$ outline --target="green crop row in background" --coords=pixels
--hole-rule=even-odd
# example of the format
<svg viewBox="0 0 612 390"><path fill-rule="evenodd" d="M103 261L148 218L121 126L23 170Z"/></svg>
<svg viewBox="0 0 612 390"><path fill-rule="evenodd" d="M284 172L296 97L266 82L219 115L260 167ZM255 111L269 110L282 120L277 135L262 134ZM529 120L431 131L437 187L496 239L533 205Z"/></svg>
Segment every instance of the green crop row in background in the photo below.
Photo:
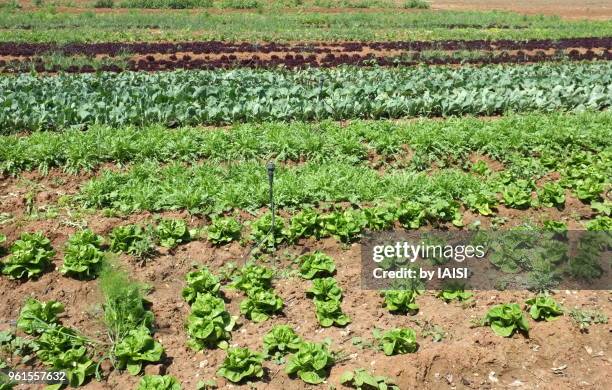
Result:
<svg viewBox="0 0 612 390"><path fill-rule="evenodd" d="M444 121L428 119L404 122L382 121L354 121L344 125L328 121L316 123L272 123L235 125L230 128L205 129L197 127L170 129L160 126L110 128L96 125L87 131L71 130L63 132L35 132L27 136L0 136L0 173L17 174L24 170L38 169L45 173L49 168L60 167L70 172L94 169L102 163L111 162L124 164L144 162L148 160L164 163L176 161L191 162L206 159L219 162L275 159L279 162L321 161L376 165L376 161L370 161L369 156L376 154L380 156L379 161L417 171L428 168L434 161L437 167L452 166L466 166L471 153L486 155L509 166L525 157L544 154L549 156L566 155L580 151L602 151L611 147L610 138L612 115L609 111L573 114L547 114L513 115L496 119L454 118Z"/></svg>
<svg viewBox="0 0 612 390"><path fill-rule="evenodd" d="M18 42L75 42L217 40L254 41L381 40L512 39L554 39L576 37L593 37L612 36L612 21L566 21L554 16L527 16L506 12L478 12L430 11L403 13L396 10L364 13L352 12L333 13L260 11L252 12L209 13L204 11L165 11L161 13L146 13L135 11L124 13L69 13L48 10L44 11L22 11L0 12L0 41Z"/></svg>
<svg viewBox="0 0 612 390"><path fill-rule="evenodd" d="M541 64L520 66L389 68L360 68L312 69L297 71L268 70L188 71L152 73L88 74L45 77L30 75L0 77L0 108L0 127L5 134L28 129L62 129L97 124L114 126L160 124L168 126L249 122L335 119L372 119L422 116L491 115L513 112L597 109L608 108L612 102L612 63Z"/></svg>

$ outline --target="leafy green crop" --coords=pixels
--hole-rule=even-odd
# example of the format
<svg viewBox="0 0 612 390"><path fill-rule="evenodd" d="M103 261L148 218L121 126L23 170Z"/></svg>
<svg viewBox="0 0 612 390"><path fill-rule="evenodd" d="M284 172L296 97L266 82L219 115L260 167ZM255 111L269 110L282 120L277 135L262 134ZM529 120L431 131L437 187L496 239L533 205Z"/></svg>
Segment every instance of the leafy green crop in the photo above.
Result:
<svg viewBox="0 0 612 390"><path fill-rule="evenodd" d="M246 348L232 348L227 351L227 356L217 372L218 375L223 377L232 382L237 383L248 378L262 378L264 374L262 366L263 358L262 354L253 352Z"/></svg>
<svg viewBox="0 0 612 390"><path fill-rule="evenodd" d="M591 204L591 208L597 212L599 214L603 216L611 217L612 215L612 203L607 201L603 202L592 202ZM1 243L1 236L0 238L0 245Z"/></svg>
<svg viewBox="0 0 612 390"><path fill-rule="evenodd" d="M202 269L188 273L185 278L186 282L186 286L182 291L182 296L188 304L192 304L196 299L198 294L203 294L210 293L211 295L215 295L219 292L220 286L219 278L214 275L206 268L202 268Z"/></svg>
<svg viewBox="0 0 612 390"><path fill-rule="evenodd" d="M40 129L63 129L94 124L104 124L116 127L130 124L141 125L156 123L167 125L218 124L248 122L364 118L370 119L427 116L495 115L511 111L544 111L606 108L611 102L609 95L612 65L605 61L593 63L536 64L521 66L494 66L368 68L344 67L329 69L307 69L295 71L244 69L199 71L139 72L56 75L49 77L26 74L0 79L0 104L4 109L0 114L0 127L5 132Z"/></svg>
<svg viewBox="0 0 612 390"><path fill-rule="evenodd" d="M265 321L272 315L281 311L284 305L282 299L273 291L264 289L259 287L247 290L247 298L240 303L240 312L249 319L257 323Z"/></svg>
<svg viewBox="0 0 612 390"><path fill-rule="evenodd" d="M563 234L567 232L568 228L566 223L561 221L549 220L545 220L547 221L543 221L543 226L546 230L551 231L557 233L561 233Z"/></svg>
<svg viewBox="0 0 612 390"><path fill-rule="evenodd" d="M608 323L608 318L603 312L597 311L588 311L575 308L570 311L570 317L579 327L580 331L587 331L588 327L593 324L604 324Z"/></svg>
<svg viewBox="0 0 612 390"><path fill-rule="evenodd" d="M603 183L598 180L591 177L587 177L576 182L574 191L577 198L582 201L589 202L600 199L600 196L603 191L604 187Z"/></svg>
<svg viewBox="0 0 612 390"><path fill-rule="evenodd" d="M286 229L285 234L290 242L294 242L300 238L311 237L316 237L317 239L321 237L322 224L321 217L317 212L310 208L301 210L291 218L289 225Z"/></svg>
<svg viewBox="0 0 612 390"><path fill-rule="evenodd" d="M188 343L194 349L199 350L208 347L220 347L225 348L230 337L230 332L233 328L235 324L235 319L226 311L224 300L210 294L198 294L191 307L192 311L187 320L186 328L190 339Z"/></svg>
<svg viewBox="0 0 612 390"><path fill-rule="evenodd" d="M537 190L538 203L546 207L559 207L565 205L565 192L564 188L557 183L545 183L542 187Z"/></svg>
<svg viewBox="0 0 612 390"><path fill-rule="evenodd" d="M161 360L164 350L161 344L157 342L151 337L147 328L142 326L131 330L119 342L114 345L114 355L117 362L116 364L118 369L126 369L132 375L136 375L140 373L143 362L157 362Z"/></svg>
<svg viewBox="0 0 612 390"><path fill-rule="evenodd" d="M309 342L305 342L300 345L298 350L295 354L290 356L285 370L287 374L291 375L296 374L305 382L311 384L321 384L329 374L328 369L336 363L326 344L322 344Z"/></svg>
<svg viewBox="0 0 612 390"><path fill-rule="evenodd" d="M528 332L529 328L529 325L518 304L514 303L504 304L495 306L488 311L483 321L485 325L490 325L492 330L497 334L504 337L509 337L516 331Z"/></svg>
<svg viewBox="0 0 612 390"><path fill-rule="evenodd" d="M484 216L488 216L494 214L493 209L495 209L498 204L496 194L487 190L484 190L476 192L472 192L466 195L463 200L468 208L475 211Z"/></svg>
<svg viewBox="0 0 612 390"><path fill-rule="evenodd" d="M412 201L408 201L400 204L398 208L397 214L399 222L404 228L409 229L418 229L422 225L426 215L423 205L417 202Z"/></svg>
<svg viewBox="0 0 612 390"><path fill-rule="evenodd" d="M329 327L333 325L344 326L351 322L350 318L345 314L344 314L342 310L340 301L335 300L331 300L323 301L315 299L314 301L317 319L322 327Z"/></svg>
<svg viewBox="0 0 612 390"><path fill-rule="evenodd" d="M110 234L110 250L114 252L124 252L139 257L148 255L153 249L150 235L139 225L127 225L125 226L116 227Z"/></svg>
<svg viewBox="0 0 612 390"><path fill-rule="evenodd" d="M104 241L102 237L96 234L89 229L85 229L76 233L69 238L64 251L64 259L62 267L59 271L63 274L73 275L78 277L89 278L95 277L99 272L103 263L105 256L101 248Z"/></svg>
<svg viewBox="0 0 612 390"><path fill-rule="evenodd" d="M161 246L170 249L174 248L180 244L188 242L191 236L189 229L185 221L174 219L161 219L156 228L155 232Z"/></svg>
<svg viewBox="0 0 612 390"><path fill-rule="evenodd" d="M231 283L231 287L246 292L256 288L271 289L271 282L274 275L274 271L265 267L253 264L248 264L241 269Z"/></svg>
<svg viewBox="0 0 612 390"><path fill-rule="evenodd" d="M54 325L41 334L37 341L39 348L37 355L43 363L51 366L51 370L58 371L65 371L70 387L76 387L81 386L87 378L93 376L95 371L95 364L91 358L86 346L87 340L77 334L74 330L61 326Z"/></svg>
<svg viewBox="0 0 612 390"><path fill-rule="evenodd" d="M92 353L88 350L88 346L93 344L91 340L79 334L72 329L62 326L56 316L64 310L63 304L55 301L42 302L29 297L22 309L17 322L17 327L26 333L37 336L35 340L22 341L13 346L23 351L36 352L36 356L53 371L64 371L70 386L77 387L83 384L87 378L93 376L95 369L95 364L91 357ZM21 363L27 363L28 357L24 356ZM58 388L62 385L54 385L49 388ZM0 340L1 347L4 340Z"/></svg>
<svg viewBox="0 0 612 390"><path fill-rule="evenodd" d="M39 232L35 233L22 233L19 239L13 243L10 249L11 254L2 266L2 273L12 279L17 279L37 277L41 275L51 264L51 260L55 254L49 239L44 237L42 233Z"/></svg>
<svg viewBox="0 0 612 390"><path fill-rule="evenodd" d="M33 298L28 298L25 303L20 312L20 315L17 321L17 327L21 330L28 334L39 334L44 332L46 328L53 324L59 324L57 315L64 311L64 305L60 302L52 300L44 303Z"/></svg>
<svg viewBox="0 0 612 390"><path fill-rule="evenodd" d="M222 245L239 239L242 227L238 221L232 217L228 217L226 218L214 218L211 223L207 228L207 239L215 245Z"/></svg>
<svg viewBox="0 0 612 390"><path fill-rule="evenodd" d="M460 207L459 203L453 200L438 198L439 199L429 200L428 204L425 210L426 218L433 223L436 224L440 222L452 222L452 224L458 227L463 226L462 217L460 211Z"/></svg>
<svg viewBox="0 0 612 390"><path fill-rule="evenodd" d="M345 386L360 390L400 390L400 388L394 384L390 378L383 376L374 375L362 368L358 368L353 371L347 371L340 376L340 383Z"/></svg>
<svg viewBox="0 0 612 390"><path fill-rule="evenodd" d="M364 227L365 221L360 211L348 209L343 211L334 211L328 214L320 216L322 228L321 234L324 236L331 236L342 242L347 243L352 241L360 235Z"/></svg>
<svg viewBox="0 0 612 390"><path fill-rule="evenodd" d="M395 205L386 204L368 208L362 208L362 216L366 228L375 231L386 230L392 228L396 220L397 208Z"/></svg>
<svg viewBox="0 0 612 390"><path fill-rule="evenodd" d="M0 390L13 390L14 388L18 383L14 381L11 380L8 376L3 373L0 373Z"/></svg>
<svg viewBox="0 0 612 390"><path fill-rule="evenodd" d="M416 334L411 328L397 328L385 332L381 335L378 330L376 330L374 336L380 340L380 346L385 354L388 356L416 352L418 345L416 341Z"/></svg>
<svg viewBox="0 0 612 390"><path fill-rule="evenodd" d="M251 229L250 238L253 242L260 243L261 248L274 248L279 244L283 242L286 238L283 234L285 227L285 223L284 219L278 216L275 217L275 225L273 230L272 227L272 217L270 213L266 213L254 221L250 224Z"/></svg>
<svg viewBox="0 0 612 390"><path fill-rule="evenodd" d="M506 186L502 193L504 202L507 206L512 208L521 209L527 208L531 205L532 201L531 196L532 187L530 183L525 180L518 180L513 182Z"/></svg>
<svg viewBox="0 0 612 390"><path fill-rule="evenodd" d="M307 292L307 294L312 295L314 299L321 301L331 300L340 301L343 295L342 290L338 285L336 280L330 276L326 278L321 278L313 279L311 288Z"/></svg>
<svg viewBox="0 0 612 390"><path fill-rule="evenodd" d="M144 375L141 380L136 390L181 390L182 388L179 381L175 377L168 375Z"/></svg>
<svg viewBox="0 0 612 390"><path fill-rule="evenodd" d="M409 290L386 290L384 293L384 304L387 309L391 312L396 313L405 313L416 314L420 308L416 302L416 296L418 296L418 290L407 289Z"/></svg>
<svg viewBox="0 0 612 390"><path fill-rule="evenodd" d="M554 299L549 296L545 295L539 295L526 301L526 303L529 307L529 312L531 316L534 320L542 320L550 321L556 319L558 316L563 315L563 310L557 303Z"/></svg>
<svg viewBox="0 0 612 390"><path fill-rule="evenodd" d="M284 355L290 353L296 352L302 343L301 337L288 325L275 325L269 332L264 335L263 342L263 351L266 356Z"/></svg>
<svg viewBox="0 0 612 390"><path fill-rule="evenodd" d="M612 231L612 218L607 216L603 216L599 215L592 220L588 221L585 225L588 231Z"/></svg>
<svg viewBox="0 0 612 390"><path fill-rule="evenodd" d="M335 268L334 260L329 256L319 251L315 251L314 253L302 255L299 259L300 263L300 273L303 278L310 279L333 275Z"/></svg>
<svg viewBox="0 0 612 390"><path fill-rule="evenodd" d="M470 292L465 291L464 286L459 284L449 283L439 292L437 296L447 302L455 300L460 301L464 301L469 300L474 295Z"/></svg>

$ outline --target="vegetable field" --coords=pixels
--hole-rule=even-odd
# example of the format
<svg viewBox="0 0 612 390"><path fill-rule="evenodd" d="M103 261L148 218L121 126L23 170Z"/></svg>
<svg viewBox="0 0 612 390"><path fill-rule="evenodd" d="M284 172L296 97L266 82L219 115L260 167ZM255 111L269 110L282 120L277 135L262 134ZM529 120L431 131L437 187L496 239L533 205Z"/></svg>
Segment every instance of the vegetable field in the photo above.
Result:
<svg viewBox="0 0 612 390"><path fill-rule="evenodd" d="M555 16L479 10L451 11L445 2L348 1L344 2L189 1L12 2L0 7L0 389L135 389L139 390L270 389L389 389L608 388L611 368L612 249L612 22ZM469 285L484 276L471 272L469 281L433 288L417 279L374 290L363 280L368 244L385 233L417 234L430 244L441 234L474 234L495 255L482 261L505 276L486 289ZM386 254L379 268L388 275L401 260ZM508 234L507 248L488 241L494 232ZM426 260L439 267L444 262L434 255Z"/></svg>

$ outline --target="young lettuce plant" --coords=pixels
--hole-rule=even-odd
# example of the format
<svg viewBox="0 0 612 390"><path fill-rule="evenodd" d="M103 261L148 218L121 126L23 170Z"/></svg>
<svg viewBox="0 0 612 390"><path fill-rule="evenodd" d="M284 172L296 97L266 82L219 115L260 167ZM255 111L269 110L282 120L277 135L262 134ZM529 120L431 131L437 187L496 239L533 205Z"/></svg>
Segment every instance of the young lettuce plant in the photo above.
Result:
<svg viewBox="0 0 612 390"><path fill-rule="evenodd" d="M28 334L42 334L50 325L59 323L57 316L64 311L64 305L60 302L52 300L45 302L39 301L33 298L28 298L21 310L16 324L19 329Z"/></svg>
<svg viewBox="0 0 612 390"><path fill-rule="evenodd" d="M585 177L587 178L577 180L574 186L574 193L578 199L584 202L590 202L602 199L601 198L601 194L604 190L604 184L596 178L590 177Z"/></svg>
<svg viewBox="0 0 612 390"><path fill-rule="evenodd" d="M509 337L516 331L528 332L529 328L529 325L518 304L514 303L504 304L495 306L489 310L484 319L483 323L490 326L494 333L503 337Z"/></svg>
<svg viewBox="0 0 612 390"><path fill-rule="evenodd" d="M208 240L215 245L223 245L240 239L240 235L242 227L236 218L232 217L219 217L212 219L211 223L206 230Z"/></svg>
<svg viewBox="0 0 612 390"><path fill-rule="evenodd" d="M362 368L358 368L353 371L348 371L342 374L339 382L345 386L353 388L357 390L400 390L399 387L394 384L390 378L383 376L374 375Z"/></svg>
<svg viewBox="0 0 612 390"><path fill-rule="evenodd" d="M377 231L386 230L392 228L396 220L397 208L396 206L388 204L389 205L382 205L374 207L362 209L362 214L365 221L365 227L373 231Z"/></svg>
<svg viewBox="0 0 612 390"><path fill-rule="evenodd" d="M6 261L2 264L2 273L12 279L34 278L40 276L44 271L50 267L52 259L55 253L48 238L44 237L42 233L38 232L36 233L22 233L19 239L13 243L10 249L10 255Z"/></svg>
<svg viewBox="0 0 612 390"><path fill-rule="evenodd" d="M139 257L144 257L152 252L153 248L150 236L146 230L138 225L127 225L125 226L116 227L110 234L110 250L114 252L124 252Z"/></svg>
<svg viewBox="0 0 612 390"><path fill-rule="evenodd" d="M472 192L466 195L463 199L463 201L470 210L477 211L480 215L487 216L495 214L493 210L497 207L498 203L497 199L496 194L490 191L480 191L476 192Z"/></svg>
<svg viewBox="0 0 612 390"><path fill-rule="evenodd" d="M263 358L262 354L251 351L246 348L232 348L227 351L227 356L217 372L218 375L223 377L234 383L238 383L245 379L258 379L263 377L264 371L262 366Z"/></svg>
<svg viewBox="0 0 612 390"><path fill-rule="evenodd" d="M79 278L89 279L97 276L103 264L105 258L105 254L101 249L104 239L87 228L76 233L70 237L65 247L63 264L60 272L65 275L75 276Z"/></svg>
<svg viewBox="0 0 612 390"><path fill-rule="evenodd" d="M193 349L200 350L206 347L214 347L227 348L227 341L231 336L230 332L234 327L236 318L231 316L226 310L224 301L220 298L209 294L198 294L192 305L192 311L187 320L186 328L190 339L188 343Z"/></svg>
<svg viewBox="0 0 612 390"><path fill-rule="evenodd" d="M290 356L285 370L288 375L297 375L305 382L311 384L321 384L329 374L329 369L335 362L334 358L328 349L328 345L309 342L305 342L300 345L298 350L295 354Z"/></svg>
<svg viewBox="0 0 612 390"><path fill-rule="evenodd" d="M537 190L538 202L541 205L547 207L562 207L565 203L565 190L557 183L545 183L542 187Z"/></svg>
<svg viewBox="0 0 612 390"><path fill-rule="evenodd" d="M303 278L310 279L333 275L335 268L334 260L329 256L319 251L315 251L314 253L302 255L299 259L300 265L300 273Z"/></svg>
<svg viewBox="0 0 612 390"><path fill-rule="evenodd" d="M37 341L39 349L37 353L38 358L45 364L50 366L52 371L65 371L68 384L72 387L79 387L90 377L94 375L96 366L87 349L88 340L78 334L73 330L62 326L54 325L41 334ZM62 385L60 384L47 386L48 390L59 389Z"/></svg>
<svg viewBox="0 0 612 390"><path fill-rule="evenodd" d="M136 375L140 373L143 363L150 362L152 363L160 361L164 353L163 346L152 338L148 329L142 326L131 330L119 342L114 345L114 356L116 360L116 367L119 369L126 369L132 375Z"/></svg>
<svg viewBox="0 0 612 390"><path fill-rule="evenodd" d="M296 352L299 348L303 341L299 335L288 325L275 325L269 332L264 335L263 342L263 351L266 357L272 356L276 357L280 357L290 353Z"/></svg>
<svg viewBox="0 0 612 390"><path fill-rule="evenodd" d="M563 315L563 310L553 298L547 295L539 295L526 301L529 308L529 312L531 316L534 320L540 320L551 321L555 319L559 316Z"/></svg>
<svg viewBox="0 0 612 390"><path fill-rule="evenodd" d="M234 278L230 286L233 288L246 292L247 292L255 288L271 289L271 282L274 275L274 271L268 268L253 264L248 264L242 268Z"/></svg>
<svg viewBox="0 0 612 390"><path fill-rule="evenodd" d="M189 229L185 221L177 219L161 219L156 227L155 232L156 237L162 247L172 249L178 246L179 244L188 242L190 240L191 236Z"/></svg>
<svg viewBox="0 0 612 390"><path fill-rule="evenodd" d="M532 187L530 183L525 180L520 179L506 186L502 193L503 198L505 205L511 208L520 209L524 209L530 207L532 203L531 195Z"/></svg>
<svg viewBox="0 0 612 390"><path fill-rule="evenodd" d="M406 290L386 290L384 293L384 305L391 313L412 314L417 314L419 307L416 301L416 297L420 293L416 290L408 289Z"/></svg>
<svg viewBox="0 0 612 390"><path fill-rule="evenodd" d="M270 213L267 213L251 223L251 230L250 239L255 243L260 243L260 247L270 249L275 248L284 241L286 237L282 234L285 228L285 220L279 216L275 216L274 229L272 229L272 217Z"/></svg>
<svg viewBox="0 0 612 390"><path fill-rule="evenodd" d="M311 288L307 292L308 295L312 296L315 300L324 301L330 300L341 301L343 294L342 289L338 285L336 280L332 277L323 278L313 279Z"/></svg>
<svg viewBox="0 0 612 390"><path fill-rule="evenodd" d="M426 215L423 205L417 202L411 201L407 201L399 205L397 212L397 216L400 223L405 229L417 229L423 225L423 221Z"/></svg>
<svg viewBox="0 0 612 390"><path fill-rule="evenodd" d="M144 375L141 380L136 390L182 390L180 383L175 377L168 375Z"/></svg>
<svg viewBox="0 0 612 390"><path fill-rule="evenodd" d="M470 292L466 292L463 285L452 283L454 284L449 284L442 289L436 296L448 303L454 300L460 301L461 302L466 301L474 295Z"/></svg>
<svg viewBox="0 0 612 390"><path fill-rule="evenodd" d="M425 210L426 218L435 225L441 222L450 222L455 226L459 227L463 226L462 216L460 210L460 206L458 202L452 200L440 199L434 199L433 201L429 201Z"/></svg>
<svg viewBox="0 0 612 390"><path fill-rule="evenodd" d="M350 318L345 314L344 314L342 310L340 301L334 300L321 301L314 299L315 311L317 319L322 327L329 327L333 325L344 326L351 322Z"/></svg>
<svg viewBox="0 0 612 390"><path fill-rule="evenodd" d="M375 338L379 339L381 348L387 356L417 352L418 346L416 339L416 335L413 329L407 328L397 328L384 332L382 335L377 329L373 330Z"/></svg>
<svg viewBox="0 0 612 390"><path fill-rule="evenodd" d="M283 234L288 238L288 242L295 242L301 238L314 237L318 239L321 237L322 222L321 217L317 212L310 208L308 208L300 211L291 218L289 225Z"/></svg>
<svg viewBox="0 0 612 390"><path fill-rule="evenodd" d="M281 311L284 305L282 300L274 291L261 288L255 288L247 291L247 298L240 303L240 312L247 318L257 323L265 321L272 315Z"/></svg>
<svg viewBox="0 0 612 390"><path fill-rule="evenodd" d="M588 231L612 231L612 218L607 216L598 215L594 219L589 221L585 223L585 226Z"/></svg>
<svg viewBox="0 0 612 390"><path fill-rule="evenodd" d="M359 210L352 210L339 211L334 211L329 214L321 216L322 232L321 231L322 236L331 236L344 243L349 243L360 235L363 230L365 222L363 216Z"/></svg>
<svg viewBox="0 0 612 390"><path fill-rule="evenodd" d="M186 286L182 291L182 296L188 304L192 304L195 300L198 294L204 294L208 293L214 295L218 294L220 287L220 280L206 268L202 268L202 269L188 273L185 278L186 282Z"/></svg>
<svg viewBox="0 0 612 390"><path fill-rule="evenodd" d="M561 234L566 234L568 230L568 227L566 223L561 221L551 220L545 220L547 221L543 221L543 228L549 231Z"/></svg>

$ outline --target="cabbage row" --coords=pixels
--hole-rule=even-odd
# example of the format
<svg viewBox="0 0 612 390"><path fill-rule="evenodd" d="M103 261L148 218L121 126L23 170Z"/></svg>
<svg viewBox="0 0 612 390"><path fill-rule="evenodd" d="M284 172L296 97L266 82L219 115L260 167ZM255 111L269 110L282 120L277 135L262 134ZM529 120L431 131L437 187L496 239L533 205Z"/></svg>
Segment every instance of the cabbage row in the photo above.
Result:
<svg viewBox="0 0 612 390"><path fill-rule="evenodd" d="M374 119L418 116L491 115L512 111L540 111L598 109L609 107L612 100L612 63L540 64L524 66L463 67L459 68L429 67L392 69L376 68L360 69L347 67L332 69L310 69L292 72L281 70L182 71L157 73L111 73L47 76L25 75L0 77L0 131L4 134L29 129L60 129L98 124L113 126L159 124L170 126L208 124L224 124L241 122L367 118Z"/></svg>

